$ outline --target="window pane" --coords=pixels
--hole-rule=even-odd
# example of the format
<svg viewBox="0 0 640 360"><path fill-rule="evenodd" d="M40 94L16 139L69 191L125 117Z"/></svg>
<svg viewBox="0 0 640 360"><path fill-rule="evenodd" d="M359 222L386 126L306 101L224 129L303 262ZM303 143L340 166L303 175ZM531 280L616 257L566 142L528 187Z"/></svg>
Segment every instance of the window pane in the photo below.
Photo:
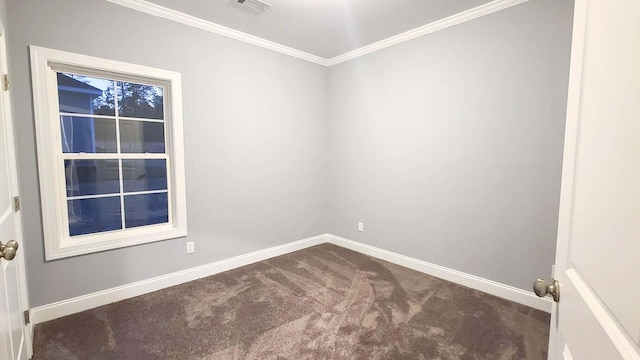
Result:
<svg viewBox="0 0 640 360"><path fill-rule="evenodd" d="M121 153L165 153L164 130L164 123L140 121L120 120Z"/></svg>
<svg viewBox="0 0 640 360"><path fill-rule="evenodd" d="M67 191L67 196L77 196L116 193L120 193L119 172L119 167L118 160L65 160L66 185Z"/></svg>
<svg viewBox="0 0 640 360"><path fill-rule="evenodd" d="M124 82L117 82L118 93L119 113L120 116L152 119L164 119L163 108L163 87Z"/></svg>
<svg viewBox="0 0 640 360"><path fill-rule="evenodd" d="M167 175L166 160L162 159L154 159L152 160L123 160L123 168L124 192L146 191L153 190L163 190L167 189Z"/></svg>
<svg viewBox="0 0 640 360"><path fill-rule="evenodd" d="M87 118L81 117L61 116L61 127L62 147L64 153L114 153L117 151L116 138L116 123L114 119Z"/></svg>
<svg viewBox="0 0 640 360"><path fill-rule="evenodd" d="M125 223L127 228L164 223L168 222L168 193L159 193L157 194L131 195L124 197L125 213Z"/></svg>
<svg viewBox="0 0 640 360"><path fill-rule="evenodd" d="M61 112L86 114L115 115L114 81L98 78L73 74L57 73L59 107Z"/></svg>
<svg viewBox="0 0 640 360"><path fill-rule="evenodd" d="M121 211L120 196L115 197L95 198L91 199L71 200L67 200L69 223L69 230L71 236L122 229L121 218Z"/></svg>

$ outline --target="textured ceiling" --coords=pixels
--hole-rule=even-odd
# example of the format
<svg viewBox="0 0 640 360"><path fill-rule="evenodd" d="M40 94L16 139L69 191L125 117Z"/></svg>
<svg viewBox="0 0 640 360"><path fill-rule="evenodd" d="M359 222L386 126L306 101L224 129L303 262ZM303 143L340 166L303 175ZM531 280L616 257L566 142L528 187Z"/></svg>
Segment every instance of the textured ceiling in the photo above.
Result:
<svg viewBox="0 0 640 360"><path fill-rule="evenodd" d="M150 2L271 41L324 58L331 58L404 32L489 2L490 0L302 0L266 0L273 6L264 13L258 14L252 10L238 4L233 0L149 0Z"/></svg>

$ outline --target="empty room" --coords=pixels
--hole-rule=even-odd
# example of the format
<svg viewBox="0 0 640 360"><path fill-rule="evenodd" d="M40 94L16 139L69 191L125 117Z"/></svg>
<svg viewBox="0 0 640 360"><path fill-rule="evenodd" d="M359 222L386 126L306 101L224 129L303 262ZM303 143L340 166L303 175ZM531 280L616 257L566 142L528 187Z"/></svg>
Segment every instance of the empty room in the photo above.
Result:
<svg viewBox="0 0 640 360"><path fill-rule="evenodd" d="M640 241L640 1L633 0L0 0L0 360L138 360L155 359L198 360L640 360L640 283L637 279Z"/></svg>

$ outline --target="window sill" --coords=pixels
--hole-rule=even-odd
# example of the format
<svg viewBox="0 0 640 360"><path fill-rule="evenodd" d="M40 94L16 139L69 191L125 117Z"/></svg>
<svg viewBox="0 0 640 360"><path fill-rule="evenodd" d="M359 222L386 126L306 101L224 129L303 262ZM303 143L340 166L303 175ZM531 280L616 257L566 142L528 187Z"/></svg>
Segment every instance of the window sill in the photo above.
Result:
<svg viewBox="0 0 640 360"><path fill-rule="evenodd" d="M115 249L159 241L173 239L187 236L186 229L176 228L170 225L164 225L155 227L146 227L143 229L136 229L125 231L115 231L97 235L77 236L72 239L66 238L59 241L55 240L47 243L46 256L47 261Z"/></svg>

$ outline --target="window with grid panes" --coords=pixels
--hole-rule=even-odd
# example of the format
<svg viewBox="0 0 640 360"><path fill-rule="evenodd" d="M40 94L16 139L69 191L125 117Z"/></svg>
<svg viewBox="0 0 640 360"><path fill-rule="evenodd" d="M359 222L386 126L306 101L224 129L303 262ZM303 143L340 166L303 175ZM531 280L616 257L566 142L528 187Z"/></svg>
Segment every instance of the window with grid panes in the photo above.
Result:
<svg viewBox="0 0 640 360"><path fill-rule="evenodd" d="M47 258L57 258L187 235L184 203L184 175L182 153L179 74L161 70L32 46L32 67L34 74L34 97L36 109L37 137L40 169Z"/></svg>

